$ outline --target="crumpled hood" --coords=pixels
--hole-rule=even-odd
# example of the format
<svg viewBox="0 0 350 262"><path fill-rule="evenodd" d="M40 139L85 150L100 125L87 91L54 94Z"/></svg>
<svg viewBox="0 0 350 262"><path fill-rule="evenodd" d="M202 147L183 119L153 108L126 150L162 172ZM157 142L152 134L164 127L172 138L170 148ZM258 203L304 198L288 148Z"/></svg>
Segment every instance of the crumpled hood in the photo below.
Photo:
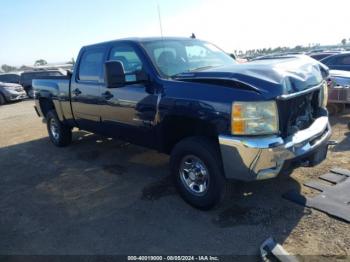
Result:
<svg viewBox="0 0 350 262"><path fill-rule="evenodd" d="M217 67L196 72L186 73L179 75L179 78L185 80L186 78L197 79L195 78L204 79L223 79L241 82L252 87L259 92L269 94L268 96L278 96L284 94L290 94L319 85L328 74L328 68L317 61L307 56L301 55L300 56L286 57L277 59L259 60L243 64L239 64L227 67Z"/></svg>

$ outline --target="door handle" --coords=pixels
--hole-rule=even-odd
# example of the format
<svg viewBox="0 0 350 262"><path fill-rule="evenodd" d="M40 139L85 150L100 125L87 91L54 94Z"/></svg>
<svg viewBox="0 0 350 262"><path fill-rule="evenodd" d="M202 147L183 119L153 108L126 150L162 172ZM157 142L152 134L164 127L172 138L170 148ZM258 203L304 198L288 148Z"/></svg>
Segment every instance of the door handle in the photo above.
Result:
<svg viewBox="0 0 350 262"><path fill-rule="evenodd" d="M105 100L109 100L114 97L113 94L108 91L104 92L106 93L102 93L102 96Z"/></svg>
<svg viewBox="0 0 350 262"><path fill-rule="evenodd" d="M82 92L77 88L71 92L73 93L73 94L77 96L81 94Z"/></svg>

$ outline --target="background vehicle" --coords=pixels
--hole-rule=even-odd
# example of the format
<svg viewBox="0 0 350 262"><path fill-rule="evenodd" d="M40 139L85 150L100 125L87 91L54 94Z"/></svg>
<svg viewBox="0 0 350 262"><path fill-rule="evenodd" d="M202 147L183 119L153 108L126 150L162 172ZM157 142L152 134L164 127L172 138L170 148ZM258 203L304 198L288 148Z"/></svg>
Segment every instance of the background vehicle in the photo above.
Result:
<svg viewBox="0 0 350 262"><path fill-rule="evenodd" d="M0 74L0 82L8 83L12 83L19 84L20 80L20 73L3 73L5 74Z"/></svg>
<svg viewBox="0 0 350 262"><path fill-rule="evenodd" d="M22 85L26 92L28 96L28 97L33 98L34 96L32 86L32 80L34 79L38 79L47 77L52 76L62 76L65 74L63 70L39 70L35 71L27 71L22 73L20 77L20 84Z"/></svg>
<svg viewBox="0 0 350 262"><path fill-rule="evenodd" d="M324 59L333 55L339 54L341 52L337 51L324 51L326 52L313 53L309 54L309 56L316 60L320 61L320 60Z"/></svg>
<svg viewBox="0 0 350 262"><path fill-rule="evenodd" d="M169 154L171 171L179 191L183 198L193 206L203 209L211 208L222 200L230 185L227 180L253 181L276 177L284 166L296 160L306 160L313 166L327 157L327 141L331 134L326 107L327 99L326 93L327 89L326 79L328 72L322 64L306 56L289 57L238 64L232 58L212 44L195 39L179 38L136 38L109 42L83 47L80 52L72 75L33 80L36 108L38 115L46 118L48 132L51 140L56 146L67 146L72 140L71 129L75 127L107 136L122 139Z"/></svg>
<svg viewBox="0 0 350 262"><path fill-rule="evenodd" d="M341 70L350 71L350 52L346 53L344 53L333 55L321 60L321 62L329 67L329 69L337 70Z"/></svg>
<svg viewBox="0 0 350 262"><path fill-rule="evenodd" d="M21 100L25 98L26 98L26 93L21 85L17 84L0 82L0 105L2 105L6 103L6 102L17 101Z"/></svg>
<svg viewBox="0 0 350 262"><path fill-rule="evenodd" d="M350 71L330 70L330 78L328 102L327 108L328 108L330 114L335 114L340 113L344 110L346 105L350 103Z"/></svg>

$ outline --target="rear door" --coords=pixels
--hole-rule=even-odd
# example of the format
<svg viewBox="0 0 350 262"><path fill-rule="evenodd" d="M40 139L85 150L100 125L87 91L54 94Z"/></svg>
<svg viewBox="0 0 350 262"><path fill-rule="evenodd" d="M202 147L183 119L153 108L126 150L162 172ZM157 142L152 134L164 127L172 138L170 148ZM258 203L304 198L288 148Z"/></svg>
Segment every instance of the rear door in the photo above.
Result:
<svg viewBox="0 0 350 262"><path fill-rule="evenodd" d="M72 110L76 121L79 127L83 129L95 132L98 132L100 125L101 108L99 102L101 95L101 89L104 83L103 74L103 66L107 48L103 47L96 47L94 48L90 48L83 50L79 62L75 76L71 84L71 94Z"/></svg>
<svg viewBox="0 0 350 262"><path fill-rule="evenodd" d="M126 75L126 84L119 88L109 88L104 85L101 89L102 98L101 99L102 107L101 118L104 132L114 137L120 137L126 140L132 141L133 143L148 146L154 145L154 123L156 112L156 108L158 95L149 91L149 86L147 89L145 83L137 82L137 73L146 70L138 52L133 46L127 43L116 43L111 48L107 60L118 60L123 64Z"/></svg>

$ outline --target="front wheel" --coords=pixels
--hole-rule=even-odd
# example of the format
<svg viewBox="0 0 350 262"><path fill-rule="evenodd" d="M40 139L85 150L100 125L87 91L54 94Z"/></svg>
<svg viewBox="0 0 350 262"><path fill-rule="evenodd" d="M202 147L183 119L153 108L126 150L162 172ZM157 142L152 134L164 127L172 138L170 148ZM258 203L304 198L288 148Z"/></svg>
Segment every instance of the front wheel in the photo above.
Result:
<svg viewBox="0 0 350 262"><path fill-rule="evenodd" d="M72 133L71 128L63 124L58 118L57 113L53 110L47 113L46 117L47 123L47 127L50 139L52 143L59 147L63 147L68 145L71 143L72 137Z"/></svg>
<svg viewBox="0 0 350 262"><path fill-rule="evenodd" d="M186 202L197 208L206 210L215 206L221 202L226 192L226 180L224 177L219 150L219 149L215 142L203 137L194 137L190 138L187 138L177 144L172 152L170 161L171 171L176 183L179 192Z"/></svg>

